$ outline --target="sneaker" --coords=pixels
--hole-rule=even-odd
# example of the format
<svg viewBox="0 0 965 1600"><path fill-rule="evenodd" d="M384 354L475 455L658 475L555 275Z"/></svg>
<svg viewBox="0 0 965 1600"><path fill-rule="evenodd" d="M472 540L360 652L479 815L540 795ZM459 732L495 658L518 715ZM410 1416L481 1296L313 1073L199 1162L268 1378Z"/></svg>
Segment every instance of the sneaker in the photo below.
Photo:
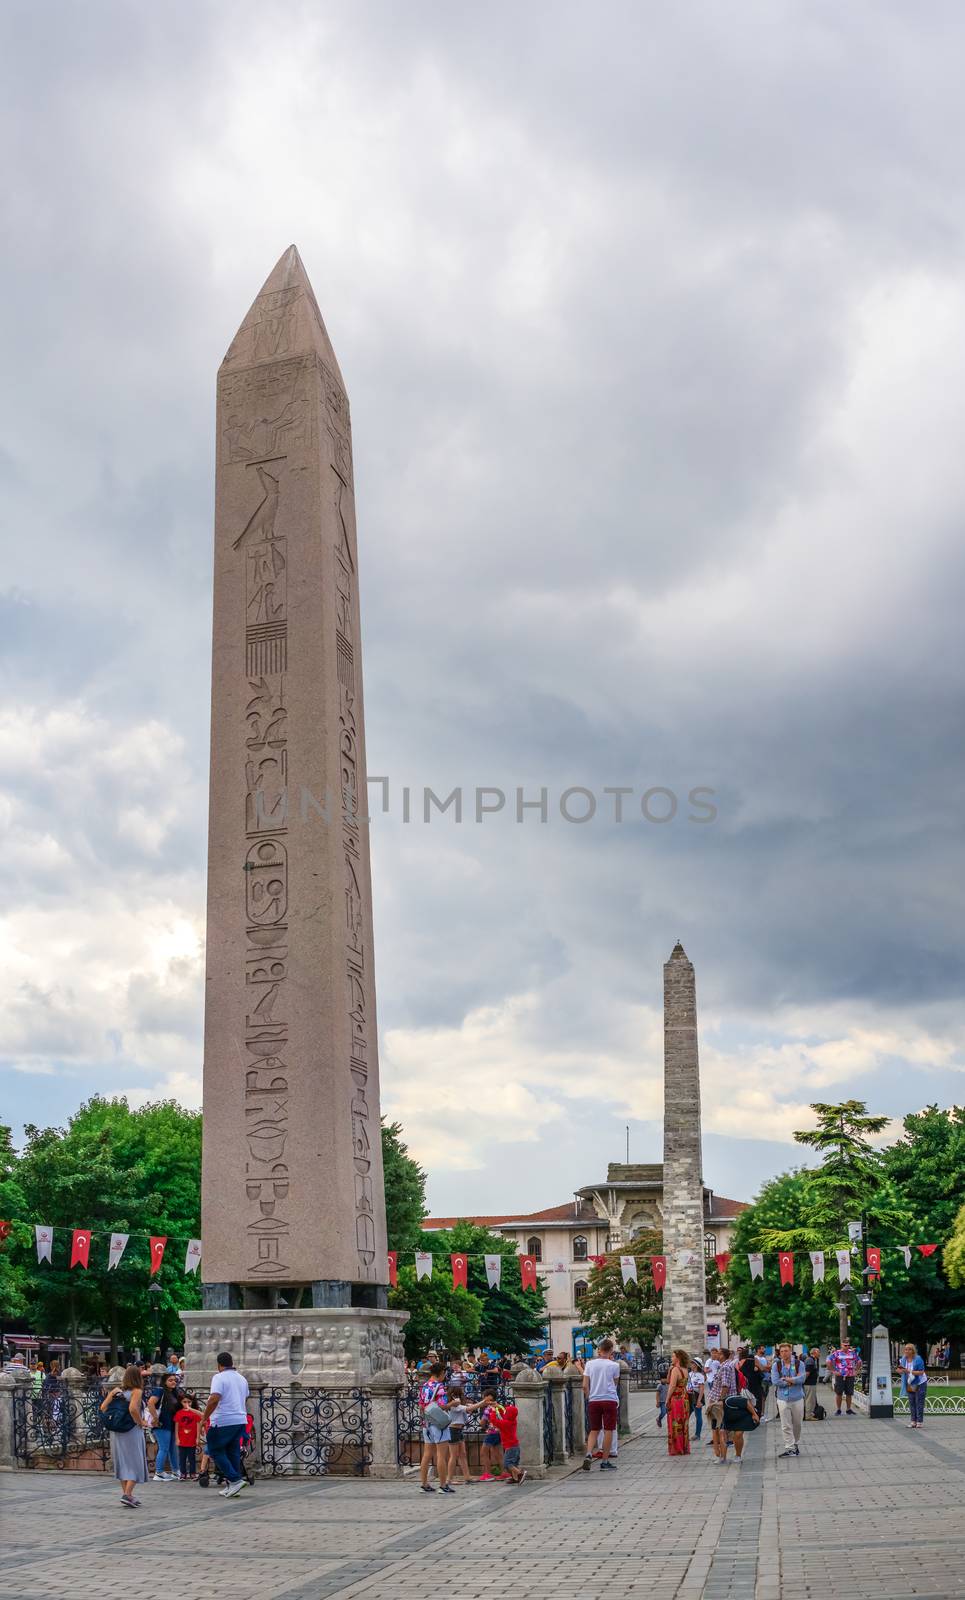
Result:
<svg viewBox="0 0 965 1600"><path fill-rule="evenodd" d="M736 1465L742 1465L743 1459L743 1455L735 1455L734 1461Z"/></svg>
<svg viewBox="0 0 965 1600"><path fill-rule="evenodd" d="M588 1472L592 1469L592 1461L593 1459L591 1455L586 1455L582 1463L582 1470Z"/></svg>
<svg viewBox="0 0 965 1600"><path fill-rule="evenodd" d="M480 1482L493 1480L493 1475L489 1473L481 1474L478 1480Z"/></svg>
<svg viewBox="0 0 965 1600"><path fill-rule="evenodd" d="M713 1459L715 1464L724 1465L726 1464L726 1458L718 1455L715 1455Z"/></svg>
<svg viewBox="0 0 965 1600"><path fill-rule="evenodd" d="M597 1451L593 1452L593 1459L596 1460L598 1459L602 1461L603 1455L602 1449Z"/></svg>
<svg viewBox="0 0 965 1600"><path fill-rule="evenodd" d="M132 1495L121 1494L121 1504L128 1508L135 1508L140 1502L134 1499Z"/></svg>
<svg viewBox="0 0 965 1600"><path fill-rule="evenodd" d="M795 1445L792 1452L794 1456L798 1457L800 1455L800 1451L799 1446Z"/></svg>
<svg viewBox="0 0 965 1600"><path fill-rule="evenodd" d="M796 1452L791 1448L783 1450L779 1454L779 1458L784 1458L792 1456Z"/></svg>
<svg viewBox="0 0 965 1600"><path fill-rule="evenodd" d="M527 1471L523 1469L518 1480L517 1479L517 1484L521 1484L526 1481L528 1475Z"/></svg>
<svg viewBox="0 0 965 1600"><path fill-rule="evenodd" d="M452 1494L456 1492L450 1485L446 1484L441 1486L440 1492L447 1494Z"/></svg>
<svg viewBox="0 0 965 1600"><path fill-rule="evenodd" d="M846 1415L850 1417L855 1414L853 1408L847 1408Z"/></svg>
<svg viewBox="0 0 965 1600"><path fill-rule="evenodd" d="M605 1460L606 1461L601 1461L600 1470L616 1470L616 1465L613 1461Z"/></svg>
<svg viewBox="0 0 965 1600"><path fill-rule="evenodd" d="M240 1478L228 1484L228 1485L222 1493L224 1498L234 1497L248 1486L244 1478Z"/></svg>
<svg viewBox="0 0 965 1600"><path fill-rule="evenodd" d="M436 1492L435 1487L429 1484L420 1484L421 1492L432 1493Z"/></svg>

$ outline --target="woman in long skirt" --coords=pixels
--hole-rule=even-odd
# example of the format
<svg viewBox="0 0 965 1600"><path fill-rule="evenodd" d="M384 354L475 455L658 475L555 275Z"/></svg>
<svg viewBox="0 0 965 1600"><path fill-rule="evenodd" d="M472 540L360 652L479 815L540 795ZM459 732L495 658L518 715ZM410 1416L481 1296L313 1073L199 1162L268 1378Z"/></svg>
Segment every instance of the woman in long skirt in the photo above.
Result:
<svg viewBox="0 0 965 1600"><path fill-rule="evenodd" d="M689 1376L690 1358L686 1351L674 1350L672 1354L672 1363L668 1381L667 1406L667 1426L668 1454L672 1456L690 1455L689 1417L689 1405L687 1395L687 1384Z"/></svg>
<svg viewBox="0 0 965 1600"><path fill-rule="evenodd" d="M146 1482L148 1477L145 1434L149 1424L144 1420L142 1408L142 1380L137 1366L129 1366L125 1371L122 1384L111 1389L100 1407L103 1413L114 1398L121 1394L127 1402L135 1426L124 1432L112 1431L110 1437L115 1478L122 1483L121 1503L128 1508L134 1508L141 1504L134 1496L134 1484Z"/></svg>

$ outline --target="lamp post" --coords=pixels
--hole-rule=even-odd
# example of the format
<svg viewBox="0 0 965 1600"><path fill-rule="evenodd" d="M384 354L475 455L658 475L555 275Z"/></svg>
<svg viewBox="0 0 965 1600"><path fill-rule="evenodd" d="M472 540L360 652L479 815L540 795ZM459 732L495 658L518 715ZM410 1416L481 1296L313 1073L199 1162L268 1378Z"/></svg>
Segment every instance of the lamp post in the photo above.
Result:
<svg viewBox="0 0 965 1600"><path fill-rule="evenodd" d="M160 1321L159 1302L158 1298L162 1293L160 1285L155 1282L150 1285L148 1291L153 1318L154 1326L155 1353L154 1360L160 1360Z"/></svg>
<svg viewBox="0 0 965 1600"><path fill-rule="evenodd" d="M863 1365L862 1382L862 1391L867 1395L869 1383L871 1354L873 1293L870 1286L869 1269L865 1268L862 1275L866 1279L862 1290L858 1295L858 1300L862 1310L862 1361Z"/></svg>

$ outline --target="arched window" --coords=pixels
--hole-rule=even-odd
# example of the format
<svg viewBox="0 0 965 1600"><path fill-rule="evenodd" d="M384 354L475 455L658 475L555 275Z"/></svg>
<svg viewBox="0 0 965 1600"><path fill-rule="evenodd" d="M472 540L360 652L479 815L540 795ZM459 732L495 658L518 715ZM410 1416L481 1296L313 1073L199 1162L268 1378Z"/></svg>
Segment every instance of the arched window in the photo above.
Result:
<svg viewBox="0 0 965 1600"><path fill-rule="evenodd" d="M540 1241L535 1235L528 1240L526 1250L526 1254L531 1257L536 1261L541 1261L542 1257L542 1246Z"/></svg>
<svg viewBox="0 0 965 1600"><path fill-rule="evenodd" d="M578 1306L584 1302L588 1293L588 1283L584 1280L578 1280L574 1286L574 1303Z"/></svg>
<svg viewBox="0 0 965 1600"><path fill-rule="evenodd" d="M586 1236L576 1236L573 1240L572 1252L574 1261L585 1261L588 1257L588 1242Z"/></svg>
<svg viewBox="0 0 965 1600"><path fill-rule="evenodd" d="M705 1257L712 1258L718 1253L717 1248L717 1236L713 1233L705 1233Z"/></svg>

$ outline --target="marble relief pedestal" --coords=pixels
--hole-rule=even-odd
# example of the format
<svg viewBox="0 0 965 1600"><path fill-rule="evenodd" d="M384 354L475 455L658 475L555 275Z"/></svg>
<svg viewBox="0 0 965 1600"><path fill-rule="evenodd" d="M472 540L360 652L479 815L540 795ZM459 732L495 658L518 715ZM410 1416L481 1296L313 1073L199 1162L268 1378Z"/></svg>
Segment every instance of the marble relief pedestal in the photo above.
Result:
<svg viewBox="0 0 965 1600"><path fill-rule="evenodd" d="M304 1390L323 1389L338 1398L360 1388L371 1392L371 1476L381 1478L400 1476L397 1456L396 1397L406 1378L402 1330L409 1317L407 1312L363 1307L186 1311L179 1313L185 1326L186 1388L205 1395L217 1368L216 1355L229 1350L239 1371L248 1379L254 1396L269 1389L286 1391L286 1401Z"/></svg>

